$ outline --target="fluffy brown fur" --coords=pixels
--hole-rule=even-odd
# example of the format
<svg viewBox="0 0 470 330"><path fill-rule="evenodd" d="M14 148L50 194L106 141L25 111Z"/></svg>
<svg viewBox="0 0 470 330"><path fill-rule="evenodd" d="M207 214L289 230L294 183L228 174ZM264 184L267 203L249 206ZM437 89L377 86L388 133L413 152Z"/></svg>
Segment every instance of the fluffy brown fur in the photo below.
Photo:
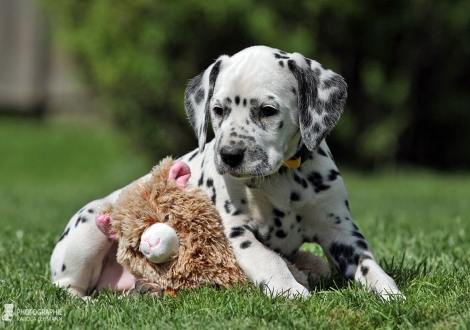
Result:
<svg viewBox="0 0 470 330"><path fill-rule="evenodd" d="M171 158L166 158L152 170L150 179L138 181L124 189L113 208L111 215L113 219L112 228L119 238L119 245L117 255L117 261L128 268L136 278L145 278L153 281L163 288L170 289L189 289L211 284L227 287L231 287L236 283L244 284L248 279L237 264L229 242L223 233L220 216L207 195L200 190L187 187L182 189L173 181L168 180L169 171L173 163ZM161 221L172 227L176 232L180 243L179 252L171 261L161 264L155 264L147 260L139 250L140 239L144 231L153 224ZM170 220L165 222L165 215L170 215Z"/></svg>
<svg viewBox="0 0 470 330"><path fill-rule="evenodd" d="M223 233L220 216L207 195L199 189L187 187L182 189L173 181L168 180L169 170L173 164L172 159L168 157L152 170L149 180L136 181L124 189L115 204L102 212L111 214L112 220L112 230L117 234L119 242L117 254L117 261L129 269L136 278L143 278L156 284L159 290L170 292L181 289L190 289L207 285L217 285L223 287L233 287L236 283L245 284L248 280L238 265L229 242ZM140 239L144 231L153 224L158 222L164 222L176 231L180 244L178 254L166 263L156 264L149 261L139 250ZM320 258L307 252L298 252L292 260L296 265L285 260L295 279L308 288L307 275L325 276L330 272L327 264ZM167 214L171 220L165 222Z"/></svg>

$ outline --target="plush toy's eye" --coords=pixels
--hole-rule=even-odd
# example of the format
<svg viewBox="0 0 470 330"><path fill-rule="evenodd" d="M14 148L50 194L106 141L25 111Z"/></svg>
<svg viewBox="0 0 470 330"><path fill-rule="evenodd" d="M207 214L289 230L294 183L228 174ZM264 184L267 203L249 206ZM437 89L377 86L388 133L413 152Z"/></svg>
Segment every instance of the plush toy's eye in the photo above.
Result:
<svg viewBox="0 0 470 330"><path fill-rule="evenodd" d="M164 217L165 222L167 222L171 220L171 218L170 214L165 215L165 219Z"/></svg>

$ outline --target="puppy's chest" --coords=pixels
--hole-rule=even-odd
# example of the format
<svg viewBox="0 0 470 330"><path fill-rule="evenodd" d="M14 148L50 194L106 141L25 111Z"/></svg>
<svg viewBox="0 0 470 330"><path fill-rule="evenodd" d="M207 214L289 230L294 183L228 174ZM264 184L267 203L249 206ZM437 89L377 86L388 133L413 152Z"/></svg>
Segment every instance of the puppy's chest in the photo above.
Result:
<svg viewBox="0 0 470 330"><path fill-rule="evenodd" d="M317 199L317 195L313 186L308 183L307 179L302 173L298 172L288 171L288 172L270 179L266 182L248 189L246 193L247 205L246 212L248 213L249 225L253 228L258 240L273 250L286 256L288 256L295 252L305 242L311 242L315 241L315 229L313 225L315 216L315 206ZM298 177L297 182L293 177L294 175Z"/></svg>

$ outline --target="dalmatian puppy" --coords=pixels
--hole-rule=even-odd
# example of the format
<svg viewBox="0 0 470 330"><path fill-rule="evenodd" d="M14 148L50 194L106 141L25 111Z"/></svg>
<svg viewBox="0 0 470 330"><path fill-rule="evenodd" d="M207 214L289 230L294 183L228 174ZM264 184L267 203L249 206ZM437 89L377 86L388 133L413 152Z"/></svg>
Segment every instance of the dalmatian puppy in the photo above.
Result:
<svg viewBox="0 0 470 330"><path fill-rule="evenodd" d="M198 138L199 148L180 158L189 165L193 174L188 184L202 188L208 194L221 214L225 233L233 245L237 261L252 282L261 285L268 294L283 294L287 296L309 296L309 291L295 280L281 257L291 258L305 242L319 243L325 253L330 264L348 279L353 279L387 300L394 296L403 297L392 278L383 271L376 261L365 238L353 221L349 211L348 197L342 178L324 139L340 117L347 95L347 86L342 77L298 53L288 53L263 46L255 46L243 50L232 56L223 55L199 75L190 81L185 94L185 105L188 116ZM131 288L135 279L115 261L116 248L95 226L94 218L103 203L113 203L121 191L116 191L106 198L92 202L72 217L52 254L51 267L53 282L82 297L92 290L109 286L117 291ZM206 136L209 119L216 137L206 144Z"/></svg>

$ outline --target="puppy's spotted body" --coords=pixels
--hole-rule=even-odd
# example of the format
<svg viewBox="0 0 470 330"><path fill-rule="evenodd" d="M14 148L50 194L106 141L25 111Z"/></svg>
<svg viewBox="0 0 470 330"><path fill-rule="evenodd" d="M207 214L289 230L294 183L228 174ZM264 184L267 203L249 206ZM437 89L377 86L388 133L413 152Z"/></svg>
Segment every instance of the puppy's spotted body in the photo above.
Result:
<svg viewBox="0 0 470 330"><path fill-rule="evenodd" d="M180 158L191 166L192 175L189 183L204 190L210 197L222 216L225 233L232 243L237 261L253 283L263 284L267 292L309 296L308 290L294 279L281 257L291 258L304 242L313 242L321 245L330 263L348 279L354 279L387 299L394 294L402 296L395 283L377 264L363 235L354 223L350 214L347 193L341 176L324 139L339 118L346 98L346 84L340 76L297 53L290 54L263 46L248 48L232 56L222 56L206 70L190 82L185 94L185 104L189 119L197 134L200 148ZM128 288L132 280L124 281L126 271L121 269L122 275L106 277L108 267L120 268L114 263L112 246L94 225L95 210L103 203L115 201L118 191L103 200L94 201L71 219L53 253L51 267L54 282L82 296L89 290L109 285L119 290ZM210 118L216 137L206 145L206 130ZM301 157L299 168L288 168L282 165L289 159ZM76 243L88 244L85 251L77 249Z"/></svg>

